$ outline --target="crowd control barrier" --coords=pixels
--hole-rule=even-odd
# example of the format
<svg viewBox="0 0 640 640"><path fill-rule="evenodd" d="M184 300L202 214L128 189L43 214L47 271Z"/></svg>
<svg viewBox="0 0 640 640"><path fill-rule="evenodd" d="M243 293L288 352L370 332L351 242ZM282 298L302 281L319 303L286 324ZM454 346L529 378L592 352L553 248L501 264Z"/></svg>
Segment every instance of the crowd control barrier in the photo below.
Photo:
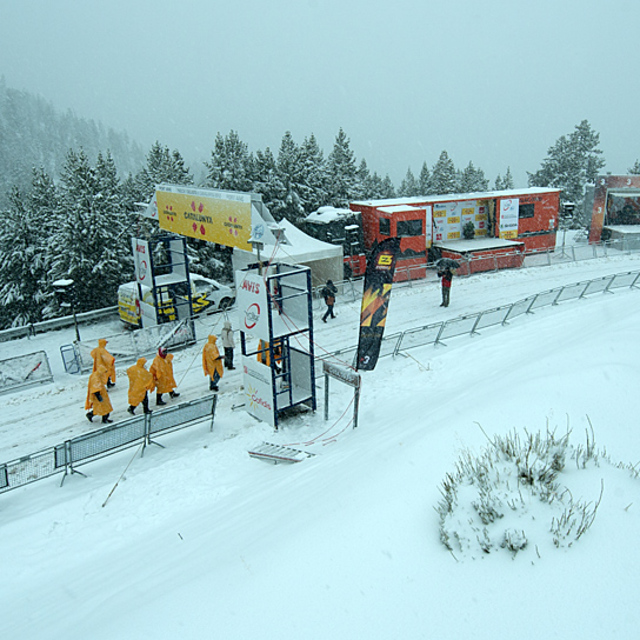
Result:
<svg viewBox="0 0 640 640"><path fill-rule="evenodd" d="M74 473L82 474L77 468L83 465L132 446L142 445L142 455L149 444L164 446L155 440L159 436L208 421L212 432L218 395L209 395L202 398L124 420L81 435L60 444L0 465L0 493L26 485L58 473L63 473L62 484L67 476Z"/></svg>
<svg viewBox="0 0 640 640"><path fill-rule="evenodd" d="M0 393L18 390L37 384L52 382L53 378L48 358L46 352L41 351L29 354L16 356L11 358L0 360Z"/></svg>

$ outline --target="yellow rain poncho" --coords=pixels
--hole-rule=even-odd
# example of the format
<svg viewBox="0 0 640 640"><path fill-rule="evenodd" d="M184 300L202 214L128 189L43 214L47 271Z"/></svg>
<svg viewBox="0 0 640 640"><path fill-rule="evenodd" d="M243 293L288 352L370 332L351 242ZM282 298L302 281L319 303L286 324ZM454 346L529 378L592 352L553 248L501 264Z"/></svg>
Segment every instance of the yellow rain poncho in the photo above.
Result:
<svg viewBox="0 0 640 640"><path fill-rule="evenodd" d="M107 339L100 339L98 342L98 346L91 351L91 356L93 359L93 371L96 371L98 365L100 364L104 365L108 372L107 380L111 380L111 383L115 383L116 379L115 362L115 357L106 350Z"/></svg>
<svg viewBox="0 0 640 640"><path fill-rule="evenodd" d="M202 356L202 362L204 374L205 376L209 376L213 379L217 376L218 379L222 377L223 373L223 367L218 348L216 344L217 340L217 336L210 335L203 349Z"/></svg>
<svg viewBox="0 0 640 640"><path fill-rule="evenodd" d="M172 361L173 359L173 354L167 354L164 358L158 354L154 359L149 369L149 371L153 376L157 393L160 394L169 393L175 389L177 385L174 378Z"/></svg>
<svg viewBox="0 0 640 640"><path fill-rule="evenodd" d="M84 409L92 411L95 416L107 416L113 409L106 386L106 382L108 378L108 373L107 368L103 365L99 364L96 371L92 372L89 378L87 396ZM99 401L95 394L99 394L102 399Z"/></svg>
<svg viewBox="0 0 640 640"><path fill-rule="evenodd" d="M135 407L139 405L143 400L147 392L154 391L155 385L153 376L144 366L147 362L146 358L139 358L136 364L127 369L127 374L129 381L128 401L130 406Z"/></svg>

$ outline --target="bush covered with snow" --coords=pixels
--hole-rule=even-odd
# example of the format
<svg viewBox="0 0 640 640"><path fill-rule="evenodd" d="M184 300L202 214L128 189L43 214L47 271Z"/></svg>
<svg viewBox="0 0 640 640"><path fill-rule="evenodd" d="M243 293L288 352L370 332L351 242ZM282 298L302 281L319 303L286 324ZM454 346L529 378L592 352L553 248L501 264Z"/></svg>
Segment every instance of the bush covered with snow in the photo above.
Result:
<svg viewBox="0 0 640 640"><path fill-rule="evenodd" d="M440 488L442 498L435 508L439 516L440 540L452 554L473 555L478 551L489 553L503 549L514 555L528 547L540 554L540 548L552 542L555 547L569 547L583 535L594 522L604 491L604 481L600 482L600 493L587 501L579 497L581 474L587 470L597 468L601 463L612 464L606 452L596 448L592 430L586 434L586 445L570 445L570 430L559 438L547 428L546 434L525 432L523 437L514 430L505 436L495 436L488 447L478 455L463 451L452 473L446 475ZM618 464L619 468L627 468L638 478L638 471L634 466Z"/></svg>

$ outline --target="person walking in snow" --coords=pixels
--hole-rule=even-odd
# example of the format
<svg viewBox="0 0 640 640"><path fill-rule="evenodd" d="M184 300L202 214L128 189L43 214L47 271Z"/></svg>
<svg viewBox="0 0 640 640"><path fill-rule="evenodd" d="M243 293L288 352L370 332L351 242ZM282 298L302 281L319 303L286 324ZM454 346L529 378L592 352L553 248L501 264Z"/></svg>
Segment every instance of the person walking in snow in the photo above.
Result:
<svg viewBox="0 0 640 640"><path fill-rule="evenodd" d="M224 368L230 370L236 369L233 364L234 356L234 348L235 344L233 331L232 329L231 322L227 320L223 323L223 328L221 332L221 341L224 351Z"/></svg>
<svg viewBox="0 0 640 640"><path fill-rule="evenodd" d="M98 342L98 346L91 351L91 356L93 360L93 371L96 371L98 365L102 364L106 367L108 374L106 385L109 388L115 386L116 377L115 364L115 357L106 350L107 339L100 339Z"/></svg>
<svg viewBox="0 0 640 640"><path fill-rule="evenodd" d="M442 302L440 306L445 307L449 307L450 295L450 291L452 282L453 274L450 268L446 267L444 270L438 271L438 275L441 279Z"/></svg>
<svg viewBox="0 0 640 640"><path fill-rule="evenodd" d="M109 417L110 413L113 409L110 400L106 386L109 376L108 369L101 363L97 365L96 370L92 372L89 378L87 396L84 408L89 411L86 415L88 420L92 423L94 415L102 417L102 423L109 423L113 422Z"/></svg>
<svg viewBox="0 0 640 640"><path fill-rule="evenodd" d="M337 289L332 281L333 280L327 280L326 284L321 291L321 294L324 300L327 307L326 311L322 318L323 322L327 323L326 322L328 316L335 318L334 312L333 310L335 302L335 297L337 294Z"/></svg>
<svg viewBox="0 0 640 640"><path fill-rule="evenodd" d="M210 377L210 383L209 387L211 391L219 391L218 383L223 375L223 366L219 350L216 344L218 338L214 335L209 335L207 343L204 346L202 354L202 362L204 375Z"/></svg>
<svg viewBox="0 0 640 640"><path fill-rule="evenodd" d="M133 415L137 406L142 403L145 415L152 412L149 408L148 392L152 392L155 387L153 375L145 368L146 358L142 357L135 364L127 369L127 375L129 379L128 401L129 403L128 412Z"/></svg>
<svg viewBox="0 0 640 640"><path fill-rule="evenodd" d="M167 347L160 347L148 371L153 375L156 392L156 405L160 406L167 404L162 398L163 393L169 393L170 398L177 398L180 394L175 391L177 385L173 373L173 364L172 366L173 355L168 353Z"/></svg>

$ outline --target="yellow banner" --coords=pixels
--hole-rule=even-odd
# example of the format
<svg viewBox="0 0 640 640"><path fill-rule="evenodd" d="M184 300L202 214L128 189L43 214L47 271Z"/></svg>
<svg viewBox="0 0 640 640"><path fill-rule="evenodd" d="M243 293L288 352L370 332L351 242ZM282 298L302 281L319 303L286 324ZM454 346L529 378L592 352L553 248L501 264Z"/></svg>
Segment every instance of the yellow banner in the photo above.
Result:
<svg viewBox="0 0 640 640"><path fill-rule="evenodd" d="M178 193L163 191L156 191L159 226L163 229L181 235L227 246L237 247L251 252L252 248L248 241L251 236L251 202L249 198L228 199L208 197L198 193L197 188L191 193Z"/></svg>

